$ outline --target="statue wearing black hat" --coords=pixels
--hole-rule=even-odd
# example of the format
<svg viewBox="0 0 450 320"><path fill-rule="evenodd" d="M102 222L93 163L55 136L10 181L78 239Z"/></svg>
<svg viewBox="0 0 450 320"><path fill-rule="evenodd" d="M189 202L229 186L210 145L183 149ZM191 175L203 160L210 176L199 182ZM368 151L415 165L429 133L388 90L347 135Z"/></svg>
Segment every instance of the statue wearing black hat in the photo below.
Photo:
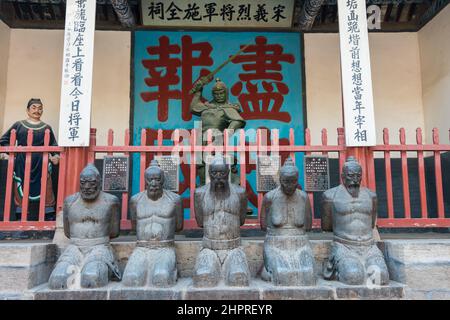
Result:
<svg viewBox="0 0 450 320"><path fill-rule="evenodd" d="M3 146L9 145L11 133L13 129L16 131L17 146L27 146L27 140L28 130L32 129L33 135L33 146L44 146L45 131L49 128L50 134L49 146L57 146L56 139L51 126L40 120L43 113L43 104L41 100L33 98L28 101L27 108L27 119L15 122L0 139L0 145ZM42 167L43 158L41 153L32 153L32 157L30 177L30 182L29 197L31 212L27 220L37 220L37 210L32 210L34 203L38 204L40 200ZM16 208L16 213L20 214L22 211L22 202L24 185L25 167L25 153L16 153L14 164L14 180L15 184L14 191L14 197ZM58 165L60 157L56 154L49 153L49 162L46 194L45 201L45 210L47 214L55 212L55 197L52 188L52 182L51 177L52 165ZM5 154L0 154L0 158L8 158Z"/></svg>

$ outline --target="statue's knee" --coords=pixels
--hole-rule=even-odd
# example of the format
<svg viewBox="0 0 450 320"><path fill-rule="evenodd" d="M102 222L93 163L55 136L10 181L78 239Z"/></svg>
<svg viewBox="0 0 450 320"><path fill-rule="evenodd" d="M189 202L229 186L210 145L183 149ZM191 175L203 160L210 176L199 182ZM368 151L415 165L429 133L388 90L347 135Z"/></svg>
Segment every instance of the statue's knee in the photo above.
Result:
<svg viewBox="0 0 450 320"><path fill-rule="evenodd" d="M384 259L376 258L378 259L373 259L367 263L367 277L376 285L385 285L389 283L389 273L385 262Z"/></svg>
<svg viewBox="0 0 450 320"><path fill-rule="evenodd" d="M159 287L165 287L170 286L174 284L175 280L172 274L172 272L168 271L170 270L160 268L156 269L152 277L152 282L151 280L152 285Z"/></svg>
<svg viewBox="0 0 450 320"><path fill-rule="evenodd" d="M197 258L196 263L194 269L193 280L194 286L199 287L209 287L217 285L219 281L221 274L221 265L217 256L215 252L211 250L207 249L203 249L199 254Z"/></svg>
<svg viewBox="0 0 450 320"><path fill-rule="evenodd" d="M136 270L126 270L123 275L122 282L125 286L134 287L139 286L143 286L145 282L145 275L143 272L139 272Z"/></svg>
<svg viewBox="0 0 450 320"><path fill-rule="evenodd" d="M359 285L364 283L365 279L365 272L364 267L359 261L355 260L350 260L346 261L342 261L339 265L338 274L338 280L344 283L352 285Z"/></svg>
<svg viewBox="0 0 450 320"><path fill-rule="evenodd" d="M71 265L65 262L61 262L63 263L58 263L52 272L49 279L49 288L56 290L61 289L65 289L69 288L72 283L71 276L75 274L77 270L75 270L76 266Z"/></svg>
<svg viewBox="0 0 450 320"><path fill-rule="evenodd" d="M86 264L81 272L81 286L85 288L94 288L103 286L107 285L109 276L109 272L108 267L105 263L97 261L93 261Z"/></svg>

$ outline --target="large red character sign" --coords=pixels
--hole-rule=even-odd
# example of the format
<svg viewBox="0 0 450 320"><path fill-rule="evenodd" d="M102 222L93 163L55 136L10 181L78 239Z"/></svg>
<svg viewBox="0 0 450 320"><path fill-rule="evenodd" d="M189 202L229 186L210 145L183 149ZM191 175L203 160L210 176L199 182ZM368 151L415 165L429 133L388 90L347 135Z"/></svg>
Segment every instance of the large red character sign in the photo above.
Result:
<svg viewBox="0 0 450 320"><path fill-rule="evenodd" d="M153 131L162 128L167 134L176 128L191 129L199 118L190 114L190 106L193 95L189 92L199 78L212 72L236 53L240 53L214 75L219 78L228 86L228 98L231 103L238 103L241 107L241 115L246 121L246 130L259 128L280 129L280 143L287 143L290 128L296 129L296 144L303 143L303 114L301 72L300 36L295 33L213 32L188 32L136 31L134 39L134 95L133 130L135 143L139 143L139 134L143 128ZM256 202L254 167L249 167L247 176L250 199ZM183 167L181 180L183 184L180 193L184 198L189 198L188 185L189 173L187 167ZM133 167L133 194L139 190L139 161L135 161ZM207 100L212 100L210 84L203 91L203 95ZM248 137L247 145L255 143L256 137Z"/></svg>

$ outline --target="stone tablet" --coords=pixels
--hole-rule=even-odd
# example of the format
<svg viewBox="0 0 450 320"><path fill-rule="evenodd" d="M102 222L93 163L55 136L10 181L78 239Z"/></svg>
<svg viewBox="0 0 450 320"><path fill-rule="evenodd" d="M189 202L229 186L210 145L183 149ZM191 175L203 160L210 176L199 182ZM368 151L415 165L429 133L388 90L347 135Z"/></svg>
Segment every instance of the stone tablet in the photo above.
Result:
<svg viewBox="0 0 450 320"><path fill-rule="evenodd" d="M103 164L103 191L124 192L128 192L129 170L129 156L105 156Z"/></svg>
<svg viewBox="0 0 450 320"><path fill-rule="evenodd" d="M273 156L261 155L257 157L256 172L257 170L257 192L267 192L273 190L279 186L280 155Z"/></svg>
<svg viewBox="0 0 450 320"><path fill-rule="evenodd" d="M160 167L164 172L164 184L163 188L170 191L177 192L179 191L179 177L180 157L169 155L164 156L155 156L154 158L158 163Z"/></svg>
<svg viewBox="0 0 450 320"><path fill-rule="evenodd" d="M329 166L328 157L324 156L305 156L304 159L305 186L305 191L326 191L329 187Z"/></svg>

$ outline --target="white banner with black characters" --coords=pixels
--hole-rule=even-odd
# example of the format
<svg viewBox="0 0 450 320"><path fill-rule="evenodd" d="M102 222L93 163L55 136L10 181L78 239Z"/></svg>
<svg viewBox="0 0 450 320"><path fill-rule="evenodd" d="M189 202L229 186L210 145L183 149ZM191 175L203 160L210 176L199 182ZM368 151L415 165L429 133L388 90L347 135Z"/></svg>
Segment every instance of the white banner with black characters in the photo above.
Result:
<svg viewBox="0 0 450 320"><path fill-rule="evenodd" d="M96 1L86 0L67 0L66 5L66 14L64 44L64 50L62 74L60 110L59 133L58 143L62 146L89 146L91 107L92 77L96 6Z"/></svg>
<svg viewBox="0 0 450 320"><path fill-rule="evenodd" d="M169 1L159 0L142 0L142 16L144 25L153 26L185 26L228 27L291 27L294 7L294 0L184 0L175 0Z"/></svg>
<svg viewBox="0 0 450 320"><path fill-rule="evenodd" d="M344 110L344 118L346 141L347 146L374 146L376 143L376 139L372 85L368 34L366 12L366 4L364 0L338 0L339 25L341 58L342 87Z"/></svg>

